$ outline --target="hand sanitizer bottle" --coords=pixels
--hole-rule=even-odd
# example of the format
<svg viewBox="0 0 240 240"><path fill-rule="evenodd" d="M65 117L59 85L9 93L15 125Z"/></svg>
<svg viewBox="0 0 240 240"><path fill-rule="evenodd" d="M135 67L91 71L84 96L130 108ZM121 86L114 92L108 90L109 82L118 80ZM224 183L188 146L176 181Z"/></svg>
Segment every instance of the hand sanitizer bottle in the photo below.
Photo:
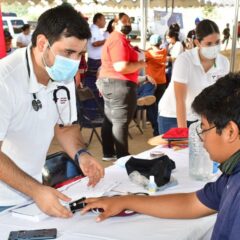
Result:
<svg viewBox="0 0 240 240"><path fill-rule="evenodd" d="M157 186L155 182L154 176L151 175L149 178L148 191L150 195L155 193L157 190Z"/></svg>

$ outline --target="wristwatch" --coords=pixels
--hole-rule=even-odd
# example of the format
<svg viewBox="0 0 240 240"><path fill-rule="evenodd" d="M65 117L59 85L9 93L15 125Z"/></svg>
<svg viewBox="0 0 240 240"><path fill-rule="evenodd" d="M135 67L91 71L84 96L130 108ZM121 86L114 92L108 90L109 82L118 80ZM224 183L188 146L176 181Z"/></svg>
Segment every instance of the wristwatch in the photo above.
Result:
<svg viewBox="0 0 240 240"><path fill-rule="evenodd" d="M79 166L79 156L80 158L81 154L86 153L90 155L91 155L87 150L83 148L84 149L77 150L79 151L75 154L74 158L74 162Z"/></svg>

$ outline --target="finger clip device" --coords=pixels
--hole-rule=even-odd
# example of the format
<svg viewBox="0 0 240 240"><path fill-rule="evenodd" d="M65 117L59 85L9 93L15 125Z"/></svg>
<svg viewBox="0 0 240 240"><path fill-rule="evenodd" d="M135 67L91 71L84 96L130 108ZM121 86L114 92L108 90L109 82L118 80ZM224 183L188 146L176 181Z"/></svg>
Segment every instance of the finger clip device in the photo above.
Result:
<svg viewBox="0 0 240 240"><path fill-rule="evenodd" d="M84 203L84 201L86 198L84 197L82 198L81 198L77 200L70 203L69 204L69 208L72 213L74 213L81 210L82 209L87 205Z"/></svg>

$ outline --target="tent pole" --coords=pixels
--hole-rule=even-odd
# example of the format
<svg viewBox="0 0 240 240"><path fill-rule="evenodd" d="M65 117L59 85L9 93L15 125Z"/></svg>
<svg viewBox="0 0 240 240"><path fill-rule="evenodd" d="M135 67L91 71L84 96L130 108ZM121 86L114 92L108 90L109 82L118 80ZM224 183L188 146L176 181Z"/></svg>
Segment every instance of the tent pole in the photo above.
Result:
<svg viewBox="0 0 240 240"><path fill-rule="evenodd" d="M141 41L140 43L141 49L145 49L146 47L146 41L147 25L147 20L148 4L148 0L140 0L140 7L142 19L141 20Z"/></svg>
<svg viewBox="0 0 240 240"><path fill-rule="evenodd" d="M235 15L233 28L232 45L231 57L230 64L230 71L233 72L234 72L235 66L236 55L237 39L238 24L238 20L239 4L239 0L235 0Z"/></svg>
<svg viewBox="0 0 240 240"><path fill-rule="evenodd" d="M174 0L172 0L172 14L174 11L174 4L175 6Z"/></svg>

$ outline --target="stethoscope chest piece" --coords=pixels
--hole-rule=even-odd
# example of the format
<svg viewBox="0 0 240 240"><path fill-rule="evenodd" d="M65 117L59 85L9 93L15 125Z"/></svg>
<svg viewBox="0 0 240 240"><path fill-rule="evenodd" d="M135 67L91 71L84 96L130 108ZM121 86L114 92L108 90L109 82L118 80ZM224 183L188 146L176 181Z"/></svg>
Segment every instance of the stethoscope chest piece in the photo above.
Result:
<svg viewBox="0 0 240 240"><path fill-rule="evenodd" d="M32 94L34 99L32 101L32 105L33 109L37 112L38 111L42 108L42 104L40 100L38 98L37 100L36 93L34 93ZM30 77L30 69L28 57L27 52L27 48L26 51L26 56L27 68L29 79Z"/></svg>
<svg viewBox="0 0 240 240"><path fill-rule="evenodd" d="M33 100L32 101L32 106L35 111L39 111L42 107L42 104L40 100L36 99L35 99Z"/></svg>

